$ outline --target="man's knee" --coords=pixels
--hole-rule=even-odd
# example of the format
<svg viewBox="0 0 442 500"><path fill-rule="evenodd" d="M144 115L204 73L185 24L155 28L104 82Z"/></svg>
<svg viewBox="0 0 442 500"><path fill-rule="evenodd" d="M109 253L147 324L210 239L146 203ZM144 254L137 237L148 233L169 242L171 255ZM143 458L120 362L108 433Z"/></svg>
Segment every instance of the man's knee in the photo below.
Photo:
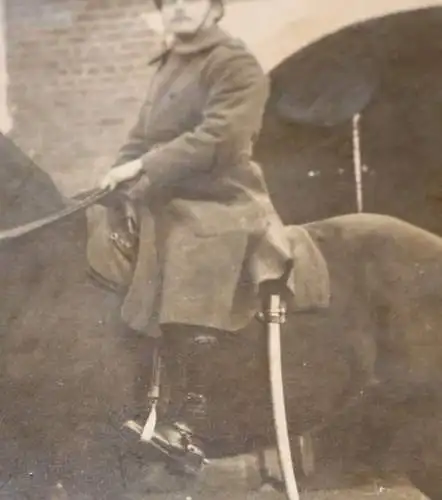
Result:
<svg viewBox="0 0 442 500"><path fill-rule="evenodd" d="M190 325L172 324L162 325L164 344L167 349L174 349L182 351L192 352L199 347L213 347L219 344L220 340L221 334L218 330L210 328Z"/></svg>

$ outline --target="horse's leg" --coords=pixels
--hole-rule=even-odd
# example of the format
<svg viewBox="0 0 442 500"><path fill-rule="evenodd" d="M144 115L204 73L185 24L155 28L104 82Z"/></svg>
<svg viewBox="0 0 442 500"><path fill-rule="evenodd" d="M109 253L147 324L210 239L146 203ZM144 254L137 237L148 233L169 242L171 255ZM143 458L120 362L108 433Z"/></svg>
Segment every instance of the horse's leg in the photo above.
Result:
<svg viewBox="0 0 442 500"><path fill-rule="evenodd" d="M442 420L439 416L442 405L442 398L440 394L440 381L441 351L439 347L439 307L440 298L426 295L412 302L402 293L411 285L397 289L390 284L386 289L389 300L378 302L376 310L379 334L378 343L381 356L379 366L385 385L383 396L384 405L374 405L378 408L387 408L387 416L382 426L391 437L385 448L388 460L394 460L387 468L403 473L413 485L432 500L442 500ZM381 439L382 445L387 440Z"/></svg>
<svg viewBox="0 0 442 500"><path fill-rule="evenodd" d="M411 483L431 500L442 500L442 420L439 416L442 405L441 400L431 398L426 401L419 400L411 401L401 408L401 413L396 420L409 418L409 422L397 431L394 447L394 452L400 461L400 465L404 473Z"/></svg>
<svg viewBox="0 0 442 500"><path fill-rule="evenodd" d="M416 469L416 468L408 472L408 477L411 482L418 490L424 494L431 500L442 500L442 469L440 465L429 468L424 467L420 470Z"/></svg>
<svg viewBox="0 0 442 500"><path fill-rule="evenodd" d="M381 442L375 457L379 467L375 468L377 476L388 478L391 474L405 476L418 489L431 500L442 500L442 427L442 419L438 416L442 407L442 399L438 394L437 384L432 385L423 383L413 383L408 380L403 380L385 385L372 401L371 409L368 407L367 422L372 423L373 438Z"/></svg>

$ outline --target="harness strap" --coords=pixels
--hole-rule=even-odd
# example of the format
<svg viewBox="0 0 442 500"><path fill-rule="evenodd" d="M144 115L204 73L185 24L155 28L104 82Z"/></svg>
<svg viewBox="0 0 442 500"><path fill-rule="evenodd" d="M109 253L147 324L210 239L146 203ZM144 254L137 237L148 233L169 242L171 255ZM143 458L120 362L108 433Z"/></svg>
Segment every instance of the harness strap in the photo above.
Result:
<svg viewBox="0 0 442 500"><path fill-rule="evenodd" d="M161 356L159 346L156 344L153 356L153 363L152 384L149 390L148 397L150 407L150 411L142 430L140 440L146 442L150 442L154 434L157 421L157 406L159 401L160 393L161 369Z"/></svg>

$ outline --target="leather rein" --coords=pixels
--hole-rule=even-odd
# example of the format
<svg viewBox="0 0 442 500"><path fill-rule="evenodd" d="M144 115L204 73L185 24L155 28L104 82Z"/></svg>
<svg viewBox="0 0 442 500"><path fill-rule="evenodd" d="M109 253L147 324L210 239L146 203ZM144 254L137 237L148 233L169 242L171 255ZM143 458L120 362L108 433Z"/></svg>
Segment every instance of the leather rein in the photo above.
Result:
<svg viewBox="0 0 442 500"><path fill-rule="evenodd" d="M86 209L102 200L109 193L109 189L95 189L79 201L74 201L64 208L57 212L37 220L19 225L15 227L2 230L0 230L0 244L5 242L10 241L43 228L63 219L78 212Z"/></svg>

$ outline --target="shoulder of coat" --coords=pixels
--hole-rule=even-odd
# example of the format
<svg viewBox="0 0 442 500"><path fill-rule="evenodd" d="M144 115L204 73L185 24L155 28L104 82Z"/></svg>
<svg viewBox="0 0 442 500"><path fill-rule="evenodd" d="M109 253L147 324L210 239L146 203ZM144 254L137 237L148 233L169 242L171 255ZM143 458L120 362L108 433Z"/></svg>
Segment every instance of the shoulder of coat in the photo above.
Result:
<svg viewBox="0 0 442 500"><path fill-rule="evenodd" d="M233 53L237 52L247 54L253 56L252 52L250 50L246 44L242 39L235 37L227 37L221 45Z"/></svg>
<svg viewBox="0 0 442 500"><path fill-rule="evenodd" d="M226 37L223 42L219 44L213 52L215 57L215 58L226 59L226 60L233 59L238 59L240 58L251 63L253 63L257 66L262 67L258 59L255 54L251 51L245 42L239 38L233 37Z"/></svg>

